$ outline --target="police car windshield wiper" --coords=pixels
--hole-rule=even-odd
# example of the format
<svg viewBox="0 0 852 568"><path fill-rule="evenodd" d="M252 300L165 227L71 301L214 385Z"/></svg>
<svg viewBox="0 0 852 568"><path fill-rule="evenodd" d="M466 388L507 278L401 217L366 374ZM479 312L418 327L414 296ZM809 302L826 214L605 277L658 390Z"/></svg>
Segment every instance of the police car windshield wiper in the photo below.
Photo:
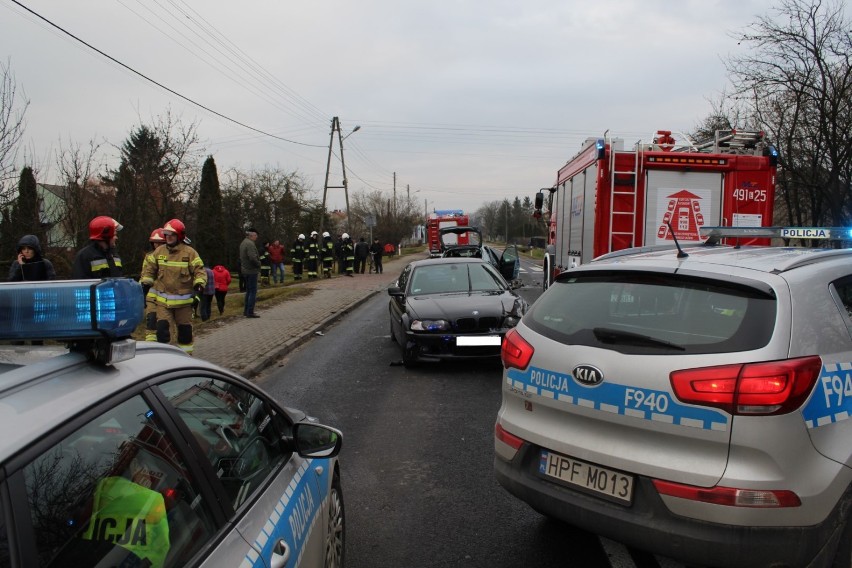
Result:
<svg viewBox="0 0 852 568"><path fill-rule="evenodd" d="M597 327L592 330L596 338L605 343L614 343L636 345L643 345L661 347L665 347L677 350L684 351L685 347L678 344L646 335L612 328Z"/></svg>

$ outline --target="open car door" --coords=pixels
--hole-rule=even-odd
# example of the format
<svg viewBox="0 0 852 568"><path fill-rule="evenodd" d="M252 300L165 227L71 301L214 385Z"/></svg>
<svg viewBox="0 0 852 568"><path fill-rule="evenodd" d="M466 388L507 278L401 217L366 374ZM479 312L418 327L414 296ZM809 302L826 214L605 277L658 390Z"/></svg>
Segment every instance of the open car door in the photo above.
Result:
<svg viewBox="0 0 852 568"><path fill-rule="evenodd" d="M519 278L520 262L518 250L516 245L509 245L506 248L500 258L499 269L504 278L510 283L514 282Z"/></svg>

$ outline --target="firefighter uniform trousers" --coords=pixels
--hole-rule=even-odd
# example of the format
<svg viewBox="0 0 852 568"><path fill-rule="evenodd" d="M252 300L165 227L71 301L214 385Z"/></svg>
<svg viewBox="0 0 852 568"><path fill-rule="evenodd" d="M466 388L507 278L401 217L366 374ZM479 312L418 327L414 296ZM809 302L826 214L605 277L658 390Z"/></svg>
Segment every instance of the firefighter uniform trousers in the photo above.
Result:
<svg viewBox="0 0 852 568"><path fill-rule="evenodd" d="M330 237L328 237L323 239L322 248L322 258L323 278L331 278L331 275L334 263L334 243Z"/></svg>

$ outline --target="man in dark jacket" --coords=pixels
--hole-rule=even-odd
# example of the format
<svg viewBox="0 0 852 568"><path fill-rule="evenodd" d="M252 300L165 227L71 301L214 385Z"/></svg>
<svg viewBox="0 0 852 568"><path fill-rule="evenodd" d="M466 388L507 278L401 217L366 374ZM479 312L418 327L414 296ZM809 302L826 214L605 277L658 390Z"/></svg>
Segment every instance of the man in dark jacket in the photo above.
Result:
<svg viewBox="0 0 852 568"><path fill-rule="evenodd" d="M372 245L370 247L370 252L373 256L373 260L374 268L377 274L379 274L383 272L382 260L383 250L378 238L375 238Z"/></svg>
<svg viewBox="0 0 852 568"><path fill-rule="evenodd" d="M38 238L34 235L25 235L19 240L17 248L17 258L11 264L8 276L8 281L35 281L52 280L56 277L53 265L49 260L43 257Z"/></svg>
<svg viewBox="0 0 852 568"><path fill-rule="evenodd" d="M253 228L246 229L246 237L241 243L239 247L239 251L241 270L246 283L246 290L244 300L244 316L250 318L259 318L260 316L254 312L257 294L258 280L261 264L258 251L255 242L257 238L257 231Z"/></svg>
<svg viewBox="0 0 852 568"><path fill-rule="evenodd" d="M354 271L355 273L364 274L366 263L369 253L369 246L365 241L364 237L361 237L358 242L354 246L354 252L355 262Z"/></svg>
<svg viewBox="0 0 852 568"><path fill-rule="evenodd" d="M105 216L100 216L93 219L89 225L89 233L90 243L77 252L72 267L71 279L86 279L124 276L121 260L114 249L117 241L117 232L123 228L115 219Z"/></svg>

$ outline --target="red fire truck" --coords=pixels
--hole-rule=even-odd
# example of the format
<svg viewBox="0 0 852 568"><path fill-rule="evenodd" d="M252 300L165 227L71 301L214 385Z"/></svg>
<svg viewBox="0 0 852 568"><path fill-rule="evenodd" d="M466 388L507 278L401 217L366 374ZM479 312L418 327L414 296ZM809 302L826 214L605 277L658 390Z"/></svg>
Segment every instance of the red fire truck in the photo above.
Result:
<svg viewBox="0 0 852 568"><path fill-rule="evenodd" d="M441 255L441 243L439 232L441 228L453 226L469 226L469 216L464 214L462 210L437 210L430 214L427 220L427 240L431 257L436 257ZM468 237L466 233L461 235L449 235L444 238L454 240L453 244L463 245L468 243Z"/></svg>
<svg viewBox="0 0 852 568"><path fill-rule="evenodd" d="M539 191L535 200L536 216L541 214L545 192L549 192L549 219L548 244L544 261L544 288L548 286L556 275L603 254L631 247L680 243L692 244L704 241L698 230L704 226L772 226L777 154L761 132L728 130L716 132L714 139L697 143L680 134L676 140L671 131L658 131L650 143L638 142L633 149L625 150L623 139L588 138L580 152L559 169L555 186ZM741 240L741 244L768 244L768 239Z"/></svg>

